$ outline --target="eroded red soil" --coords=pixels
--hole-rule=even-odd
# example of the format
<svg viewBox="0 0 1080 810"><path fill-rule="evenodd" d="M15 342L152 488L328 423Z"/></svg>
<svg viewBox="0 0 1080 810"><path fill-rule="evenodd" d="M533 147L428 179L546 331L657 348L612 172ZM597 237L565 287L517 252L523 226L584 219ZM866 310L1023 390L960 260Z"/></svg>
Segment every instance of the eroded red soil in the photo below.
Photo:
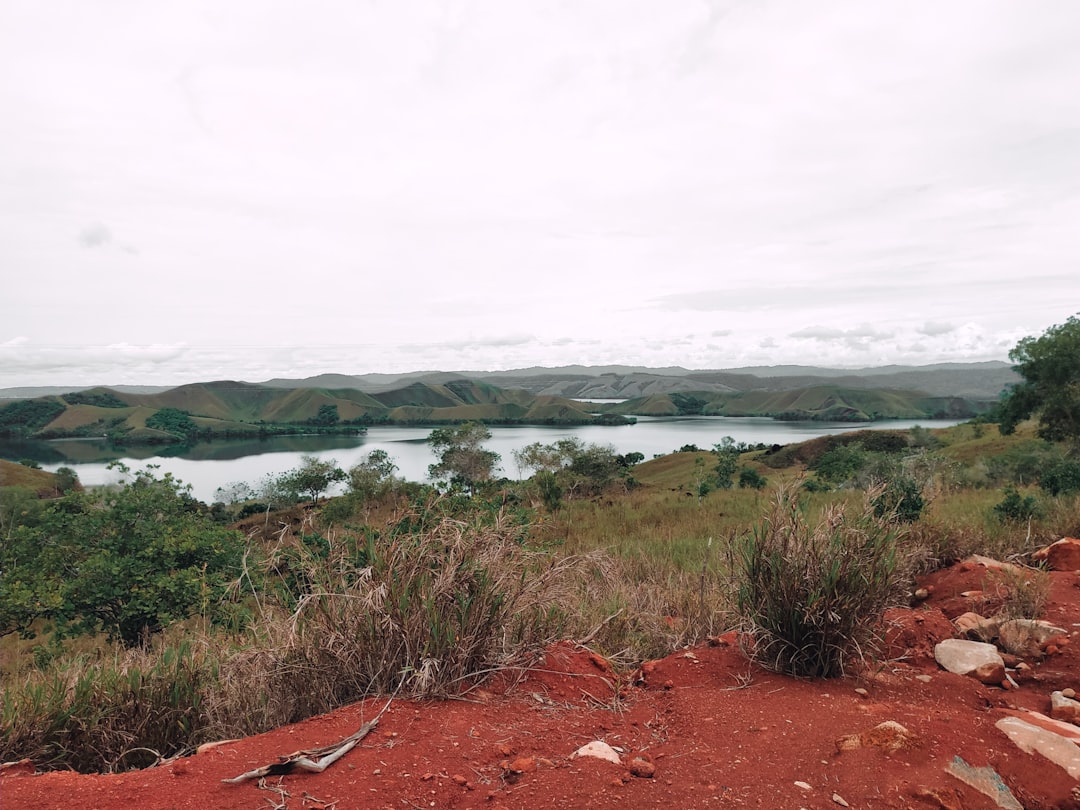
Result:
<svg viewBox="0 0 1080 810"><path fill-rule="evenodd" d="M951 633L941 605L953 616L962 592L983 589L986 571L961 565L925 578L932 596L914 610L892 612L891 660L839 680L803 681L771 673L747 662L736 645L703 645L646 665L641 672L618 679L590 651L567 644L551 648L532 673L505 673L463 699L429 704L396 700L363 743L321 774L299 773L231 786L222 781L301 749L331 744L351 734L384 705L376 699L145 771L95 776L61 772L30 774L28 769L9 768L0 779L3 808L314 808L695 808L718 807L809 808L860 808L993 808L993 801L945 772L954 757L996 770L1024 808L1080 808L1075 779L1040 755L1024 753L993 725L1012 708L1049 712L1049 692L1068 687L1080 690L1080 643L1068 644L1033 667L1012 691L941 671L931 657L934 642ZM1080 625L1080 574L1055 572L1048 619L1074 633ZM914 737L895 752L867 745L840 752L838 739L867 732L884 721L900 722ZM569 757L579 746L600 739L623 751L623 765ZM626 763L639 754L656 768L653 777L632 776Z"/></svg>

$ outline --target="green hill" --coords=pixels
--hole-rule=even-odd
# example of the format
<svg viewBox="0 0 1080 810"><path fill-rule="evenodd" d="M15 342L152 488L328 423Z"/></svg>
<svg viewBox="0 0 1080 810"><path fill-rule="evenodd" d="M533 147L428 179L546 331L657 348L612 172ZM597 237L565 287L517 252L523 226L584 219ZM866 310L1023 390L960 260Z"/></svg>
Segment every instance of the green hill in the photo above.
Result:
<svg viewBox="0 0 1080 810"><path fill-rule="evenodd" d="M368 424L435 424L472 421L499 423L570 424L610 423L612 416L598 417L581 403L559 397L535 396L521 390L507 390L485 383L456 379L437 384L414 382L393 390L372 394L350 389L302 388L273 388L228 380L186 385L162 392L135 394L100 387L63 395L15 401L0 408L0 436L46 439L81 437L107 437L115 442L129 444L154 444L186 442L201 438L260 436L307 432L346 434L362 432Z"/></svg>
<svg viewBox="0 0 1080 810"><path fill-rule="evenodd" d="M922 392L881 389L846 388L833 385L817 385L804 388L778 391L692 392L661 394L628 400L622 403L603 406L605 412L626 415L670 416L681 415L761 416L787 420L866 422L888 419L972 418L989 410L990 403L957 397L930 396Z"/></svg>

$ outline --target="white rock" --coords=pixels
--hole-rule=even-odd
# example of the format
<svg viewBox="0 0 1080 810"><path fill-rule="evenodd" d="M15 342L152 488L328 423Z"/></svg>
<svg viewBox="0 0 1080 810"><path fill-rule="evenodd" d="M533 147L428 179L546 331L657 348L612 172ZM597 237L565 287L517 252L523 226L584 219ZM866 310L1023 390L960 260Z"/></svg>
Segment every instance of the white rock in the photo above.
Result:
<svg viewBox="0 0 1080 810"><path fill-rule="evenodd" d="M999 683L1004 679L1005 671L1004 662L994 645L986 643L960 639L947 639L935 645L934 656L938 664L947 671L963 675L970 675L985 683Z"/></svg>
<svg viewBox="0 0 1080 810"><path fill-rule="evenodd" d="M591 757L605 760L617 765L621 765L621 759L618 753L609 745L602 741L592 741L581 747L572 754L572 758L583 757Z"/></svg>
<svg viewBox="0 0 1080 810"><path fill-rule="evenodd" d="M1026 722L1017 717L1010 716L1000 720L994 725L1008 736L1025 753L1037 752L1062 768L1074 779L1080 779L1080 746L1066 738L1047 729Z"/></svg>
<svg viewBox="0 0 1080 810"><path fill-rule="evenodd" d="M1051 718L1058 720L1067 721L1080 724L1080 702L1066 696L1060 691L1051 692Z"/></svg>

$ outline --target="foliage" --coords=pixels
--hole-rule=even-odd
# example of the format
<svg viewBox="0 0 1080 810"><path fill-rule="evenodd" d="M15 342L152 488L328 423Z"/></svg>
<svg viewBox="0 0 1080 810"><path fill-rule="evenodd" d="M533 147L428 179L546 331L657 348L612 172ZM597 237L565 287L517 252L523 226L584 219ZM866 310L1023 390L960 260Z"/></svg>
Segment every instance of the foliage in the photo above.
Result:
<svg viewBox="0 0 1080 810"><path fill-rule="evenodd" d="M375 449L363 456L359 462L349 469L347 478L349 491L365 500L379 497L400 482L395 476L398 468L392 457L385 450Z"/></svg>
<svg viewBox="0 0 1080 810"><path fill-rule="evenodd" d="M19 464L30 469L40 470L41 468L40 463L33 459L27 458L23 458L18 461Z"/></svg>
<svg viewBox="0 0 1080 810"><path fill-rule="evenodd" d="M1044 468L1039 477L1039 487L1053 496L1080 492L1080 460L1060 458L1052 462Z"/></svg>
<svg viewBox="0 0 1080 810"><path fill-rule="evenodd" d="M1005 619L1043 619L1049 601L1052 582L1049 572L1038 569L1029 569L1010 565L988 571L988 577L993 585L1005 591L1005 597L996 614Z"/></svg>
<svg viewBox="0 0 1080 810"><path fill-rule="evenodd" d="M1038 436L1051 441L1070 441L1080 446L1080 319L1073 315L1063 324L1052 326L1038 338L1031 336L1023 338L1009 354L1014 370L1023 377L1023 382L1013 386L1000 403L997 414L1001 433L1007 435L1013 433L1020 422L1037 413L1039 418Z"/></svg>
<svg viewBox="0 0 1080 810"><path fill-rule="evenodd" d="M541 470L535 474L533 479L537 487L541 500L548 511L555 512L561 505L564 492L555 473L549 470Z"/></svg>
<svg viewBox="0 0 1080 810"><path fill-rule="evenodd" d="M755 469L751 467L742 467L739 472L738 482L739 488L744 489L748 488L756 490L762 490L767 484L767 479L763 476Z"/></svg>
<svg viewBox="0 0 1080 810"><path fill-rule="evenodd" d="M598 494L617 482L629 487L634 485L629 469L645 458L641 453L618 454L613 446L587 443L575 438L567 438L547 445L537 442L515 451L513 455L519 470L536 470L537 486L546 487L547 496L542 495L546 500L553 497L557 487L559 496L551 502L558 502L565 493L573 497Z"/></svg>
<svg viewBox="0 0 1080 810"><path fill-rule="evenodd" d="M77 392L66 393L61 397L70 405L86 405L107 408L125 408L130 406L110 391L81 391Z"/></svg>
<svg viewBox="0 0 1080 810"><path fill-rule="evenodd" d="M500 458L497 453L483 448L483 443L491 438L490 428L480 423L469 422L459 425L433 430L428 439L428 444L439 461L429 466L429 476L433 479L449 479L451 484L461 486L473 492L479 484L489 481Z"/></svg>
<svg viewBox="0 0 1080 810"><path fill-rule="evenodd" d="M852 478L868 464L869 458L861 443L854 444L841 444L831 449L825 453L814 463L809 467L823 480L834 485L842 484Z"/></svg>
<svg viewBox="0 0 1080 810"><path fill-rule="evenodd" d="M338 424L340 419L337 405L329 404L320 405L317 415L306 422L310 425L328 427Z"/></svg>
<svg viewBox="0 0 1080 810"><path fill-rule="evenodd" d="M146 419L146 426L172 435L184 441L193 441L199 429L191 418L191 414L186 411L175 408L167 407L158 410Z"/></svg>
<svg viewBox="0 0 1080 810"><path fill-rule="evenodd" d="M902 523L912 523L920 519L925 507L925 502L921 488L915 480L907 476L898 475L890 478L873 501L874 513L879 518L893 518Z"/></svg>
<svg viewBox="0 0 1080 810"><path fill-rule="evenodd" d="M337 464L335 459L321 460L317 456L307 455L301 457L301 466L282 474L277 482L285 493L307 494L312 502L317 504L320 496L334 484L344 481L348 475Z"/></svg>
<svg viewBox="0 0 1080 810"><path fill-rule="evenodd" d="M867 652L882 612L896 596L905 576L896 554L897 530L875 517L869 502L858 515L838 503L828 506L815 526L799 508L795 491L785 487L779 491L768 515L733 543L733 564L739 612L753 630L755 655L767 666L798 676L831 677L843 674L846 662Z"/></svg>
<svg viewBox="0 0 1080 810"><path fill-rule="evenodd" d="M1003 499L993 507L993 512L1001 523L1018 523L1030 520L1037 517L1042 513L1037 500L1033 495L1022 496L1014 487L1006 487Z"/></svg>
<svg viewBox="0 0 1080 810"><path fill-rule="evenodd" d="M0 632L28 631L37 618L51 619L63 632L90 633L101 631L131 646L170 623L197 614L218 616L221 600L244 548L240 534L220 527L198 509L184 487L169 474L158 480L145 470L119 488L98 493L74 493L51 503L34 523L15 526L0 553Z"/></svg>
<svg viewBox="0 0 1080 810"><path fill-rule="evenodd" d="M740 449L731 436L725 436L722 441L714 446L714 452L717 454L715 486L720 489L729 489L733 486L732 479L738 468Z"/></svg>
<svg viewBox="0 0 1080 810"><path fill-rule="evenodd" d="M19 400L0 407L0 436L13 437L29 436L47 425L63 413L66 405L54 398L44 398L42 399Z"/></svg>

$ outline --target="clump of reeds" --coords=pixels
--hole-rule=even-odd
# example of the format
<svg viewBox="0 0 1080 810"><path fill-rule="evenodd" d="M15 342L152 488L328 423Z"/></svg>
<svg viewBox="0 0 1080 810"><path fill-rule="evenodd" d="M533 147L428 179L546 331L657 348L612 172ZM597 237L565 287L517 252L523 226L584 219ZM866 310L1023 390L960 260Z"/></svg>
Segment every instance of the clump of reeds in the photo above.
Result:
<svg viewBox="0 0 1080 810"><path fill-rule="evenodd" d="M896 543L900 534L895 523L874 515L874 492L869 493L860 511L838 503L827 506L814 524L799 507L797 489L780 488L766 517L732 544L737 606L753 636L753 654L765 666L797 676L828 677L842 675L847 663L872 651L881 613L898 595L908 580L907 565Z"/></svg>

